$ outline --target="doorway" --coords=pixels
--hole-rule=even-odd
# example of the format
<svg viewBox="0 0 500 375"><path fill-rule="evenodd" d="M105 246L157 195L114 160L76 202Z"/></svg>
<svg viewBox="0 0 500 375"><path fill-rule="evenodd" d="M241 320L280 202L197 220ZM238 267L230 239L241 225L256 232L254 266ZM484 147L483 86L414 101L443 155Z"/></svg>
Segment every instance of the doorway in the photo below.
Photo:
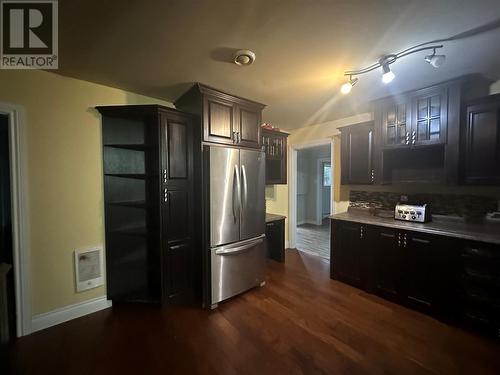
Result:
<svg viewBox="0 0 500 375"><path fill-rule="evenodd" d="M296 175L296 203L295 220L296 226L295 237L296 241L295 246L298 250L319 256L325 259L329 259L330 252L329 239L330 235L329 230L329 222L328 217L331 212L331 188L332 184L331 151L331 144L324 144L301 148L297 152Z"/></svg>
<svg viewBox="0 0 500 375"><path fill-rule="evenodd" d="M0 114L0 340L2 345L7 343L8 341L16 336L16 313L15 290L13 241L12 234L11 191L10 157L9 136L9 120L7 116Z"/></svg>

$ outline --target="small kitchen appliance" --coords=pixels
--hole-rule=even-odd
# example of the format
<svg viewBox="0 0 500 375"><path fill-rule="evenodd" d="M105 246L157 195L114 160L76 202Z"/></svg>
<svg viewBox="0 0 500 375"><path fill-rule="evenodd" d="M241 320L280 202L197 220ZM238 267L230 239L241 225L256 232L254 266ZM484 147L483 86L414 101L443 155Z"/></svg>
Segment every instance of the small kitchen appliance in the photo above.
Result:
<svg viewBox="0 0 500 375"><path fill-rule="evenodd" d="M395 208L395 219L399 220L415 222L419 222L423 223L431 220L431 217L429 207L427 204L419 205L415 205L398 203Z"/></svg>

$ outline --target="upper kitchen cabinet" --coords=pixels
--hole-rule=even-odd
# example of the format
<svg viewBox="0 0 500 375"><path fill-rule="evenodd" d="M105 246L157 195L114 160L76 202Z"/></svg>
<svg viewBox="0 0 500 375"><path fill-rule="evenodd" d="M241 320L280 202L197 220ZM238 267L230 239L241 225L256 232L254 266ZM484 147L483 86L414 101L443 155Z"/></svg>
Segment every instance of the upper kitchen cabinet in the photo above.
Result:
<svg viewBox="0 0 500 375"><path fill-rule="evenodd" d="M459 184L461 148L460 142L463 131L462 127L465 105L468 101L488 94L490 81L479 75L470 75L425 88L374 101L374 119L375 125L373 167L375 174L375 182L384 184L401 183L416 183Z"/></svg>
<svg viewBox="0 0 500 375"><path fill-rule="evenodd" d="M373 184L375 177L373 163L373 122L367 122L341 128L341 184Z"/></svg>
<svg viewBox="0 0 500 375"><path fill-rule="evenodd" d="M380 113L382 125L382 133L383 143L385 147L406 147L410 139L411 117L411 113L410 106L404 101L397 102L397 99L390 99L380 103L378 109Z"/></svg>
<svg viewBox="0 0 500 375"><path fill-rule="evenodd" d="M467 118L464 125L463 137L462 144L464 157L463 168L463 182L467 184L500 184L500 93L476 100L467 104Z"/></svg>
<svg viewBox="0 0 500 375"><path fill-rule="evenodd" d="M260 140L261 136L261 115L263 107L247 103L240 103L237 107L237 117L238 123L237 125L238 141L241 146L257 148L261 146Z"/></svg>
<svg viewBox="0 0 500 375"><path fill-rule="evenodd" d="M446 87L438 87L420 90L411 98L412 115L411 120L411 134L409 134L409 143L413 146L440 144L446 143L447 129L448 97L448 91ZM453 110L461 110L458 108L453 108Z"/></svg>
<svg viewBox="0 0 500 375"><path fill-rule="evenodd" d="M446 143L447 127L448 97L448 91L446 86L437 86L416 91L396 97L387 98L380 101L375 104L375 116L382 140L382 147L386 149L391 148L405 148L424 145L442 144ZM456 111L460 108L454 108Z"/></svg>
<svg viewBox="0 0 500 375"><path fill-rule="evenodd" d="M266 185L283 184L287 184L287 138L289 134L284 132L266 129L262 129L262 143L266 156Z"/></svg>
<svg viewBox="0 0 500 375"><path fill-rule="evenodd" d="M253 148L261 148L261 117L262 111L265 105L225 93L210 87L197 83L177 100L175 104L177 108L199 115L202 122L203 132L203 141L205 142L239 146Z"/></svg>

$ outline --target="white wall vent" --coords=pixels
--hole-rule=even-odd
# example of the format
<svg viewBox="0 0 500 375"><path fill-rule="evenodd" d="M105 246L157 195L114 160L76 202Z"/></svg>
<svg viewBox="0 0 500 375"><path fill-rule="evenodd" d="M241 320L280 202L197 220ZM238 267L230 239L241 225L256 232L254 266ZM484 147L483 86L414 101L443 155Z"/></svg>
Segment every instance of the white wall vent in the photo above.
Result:
<svg viewBox="0 0 500 375"><path fill-rule="evenodd" d="M74 251L75 267L76 291L79 292L97 287L104 284L103 267L103 253L102 248L92 248L94 249L78 250Z"/></svg>

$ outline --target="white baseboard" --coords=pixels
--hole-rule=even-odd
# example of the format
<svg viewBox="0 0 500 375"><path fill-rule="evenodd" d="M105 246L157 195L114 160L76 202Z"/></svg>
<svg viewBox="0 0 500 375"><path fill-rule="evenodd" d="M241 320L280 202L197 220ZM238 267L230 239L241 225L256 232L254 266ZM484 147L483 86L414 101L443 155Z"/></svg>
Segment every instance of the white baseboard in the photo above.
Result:
<svg viewBox="0 0 500 375"><path fill-rule="evenodd" d="M304 220L303 220L296 223L297 227L299 225L305 224L309 224L318 225L316 220L308 219Z"/></svg>
<svg viewBox="0 0 500 375"><path fill-rule="evenodd" d="M289 241L287 240L285 240L285 249L288 249L289 247Z"/></svg>
<svg viewBox="0 0 500 375"><path fill-rule="evenodd" d="M42 330L61 323L108 308L112 306L112 302L105 297L99 297L97 298L67 306L45 313L33 316L32 321L32 333L37 331Z"/></svg>

